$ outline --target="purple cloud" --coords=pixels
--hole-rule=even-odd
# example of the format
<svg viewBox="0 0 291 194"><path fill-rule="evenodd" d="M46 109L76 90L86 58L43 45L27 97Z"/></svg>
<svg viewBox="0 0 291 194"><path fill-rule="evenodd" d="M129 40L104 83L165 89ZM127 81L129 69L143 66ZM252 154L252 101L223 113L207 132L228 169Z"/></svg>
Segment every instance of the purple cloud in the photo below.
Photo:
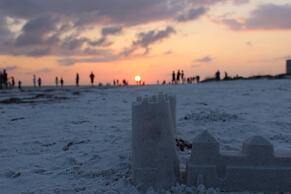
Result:
<svg viewBox="0 0 291 194"><path fill-rule="evenodd" d="M249 17L242 20L232 19L223 19L221 22L230 27L231 29L236 30L287 30L291 29L291 5L287 4L283 5L267 4L265 4L260 6L251 12Z"/></svg>

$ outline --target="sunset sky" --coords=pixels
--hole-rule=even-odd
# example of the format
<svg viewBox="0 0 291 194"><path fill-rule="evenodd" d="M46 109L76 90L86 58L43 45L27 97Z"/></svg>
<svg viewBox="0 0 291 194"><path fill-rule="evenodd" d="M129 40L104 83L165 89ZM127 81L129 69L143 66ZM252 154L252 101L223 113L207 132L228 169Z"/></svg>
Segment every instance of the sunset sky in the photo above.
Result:
<svg viewBox="0 0 291 194"><path fill-rule="evenodd" d="M133 83L135 75L140 75L146 83L154 83L158 80L170 80L171 71L181 69L185 71L186 76L200 75L202 78L212 76L218 69L231 75L277 74L285 71L285 60L291 57L291 0L126 0L0 0L0 69L6 68L10 76L14 76L18 80L22 80L25 85L31 85L33 74L42 77L45 85L52 85L56 76L64 78L66 84L73 84L75 75L78 71L81 78L81 84L88 84L91 70L95 73L97 82L110 82L114 79L126 79Z"/></svg>

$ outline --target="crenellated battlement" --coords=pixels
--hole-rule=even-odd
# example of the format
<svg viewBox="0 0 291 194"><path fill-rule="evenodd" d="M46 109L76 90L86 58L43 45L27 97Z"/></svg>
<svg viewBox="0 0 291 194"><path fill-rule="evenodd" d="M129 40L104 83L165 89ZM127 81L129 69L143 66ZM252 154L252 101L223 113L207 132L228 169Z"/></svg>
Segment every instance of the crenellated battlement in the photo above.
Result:
<svg viewBox="0 0 291 194"><path fill-rule="evenodd" d="M165 94L161 93L159 95L147 96L147 95L143 97L140 96L136 98L136 101L134 102L133 103L134 106L138 106L144 104L153 104L166 103L170 103L170 99L171 97Z"/></svg>

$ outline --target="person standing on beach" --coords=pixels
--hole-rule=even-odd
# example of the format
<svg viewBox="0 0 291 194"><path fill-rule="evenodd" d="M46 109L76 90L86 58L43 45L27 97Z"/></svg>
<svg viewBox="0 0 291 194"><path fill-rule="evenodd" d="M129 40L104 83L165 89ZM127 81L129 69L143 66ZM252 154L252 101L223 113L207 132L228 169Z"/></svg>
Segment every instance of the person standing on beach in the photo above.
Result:
<svg viewBox="0 0 291 194"><path fill-rule="evenodd" d="M200 76L198 74L196 77L196 82L199 83L200 83Z"/></svg>
<svg viewBox="0 0 291 194"><path fill-rule="evenodd" d="M7 90L8 86L8 75L5 69L3 71L3 78L4 86Z"/></svg>
<svg viewBox="0 0 291 194"><path fill-rule="evenodd" d="M176 74L174 70L172 73L172 84L175 84L176 80Z"/></svg>
<svg viewBox="0 0 291 194"><path fill-rule="evenodd" d="M218 70L215 75L215 79L216 81L220 81L221 79L220 75L220 71Z"/></svg>
<svg viewBox="0 0 291 194"><path fill-rule="evenodd" d="M42 80L39 76L38 81L38 87L41 87L42 85Z"/></svg>
<svg viewBox="0 0 291 194"><path fill-rule="evenodd" d="M179 85L181 74L180 70L178 70L177 75L177 79L176 80Z"/></svg>
<svg viewBox="0 0 291 194"><path fill-rule="evenodd" d="M33 85L35 89L36 86L36 75L33 75Z"/></svg>
<svg viewBox="0 0 291 194"><path fill-rule="evenodd" d="M94 84L94 80L95 76L92 71L90 75L89 78L90 76L91 86L95 85Z"/></svg>
<svg viewBox="0 0 291 194"><path fill-rule="evenodd" d="M22 90L22 82L20 81L18 81L18 86L19 90Z"/></svg>
<svg viewBox="0 0 291 194"><path fill-rule="evenodd" d="M76 86L79 87L79 73L77 73L76 76Z"/></svg>
<svg viewBox="0 0 291 194"><path fill-rule="evenodd" d="M61 87L64 87L64 80L65 79L61 78Z"/></svg>

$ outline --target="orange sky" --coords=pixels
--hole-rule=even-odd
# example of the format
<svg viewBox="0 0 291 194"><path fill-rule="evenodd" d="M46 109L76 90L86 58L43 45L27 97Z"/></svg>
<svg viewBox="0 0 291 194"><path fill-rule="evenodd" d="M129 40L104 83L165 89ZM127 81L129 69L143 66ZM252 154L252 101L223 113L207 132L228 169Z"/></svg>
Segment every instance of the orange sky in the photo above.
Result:
<svg viewBox="0 0 291 194"><path fill-rule="evenodd" d="M54 84L54 80L56 76L64 78L66 84L73 84L75 75L78 71L81 78L81 84L89 84L89 75L92 70L96 74L96 81L105 83L110 82L114 79L127 79L130 83L134 83L134 76L139 74L146 83L156 83L157 80L169 80L172 70L184 69L186 76L193 76L198 74L202 77L208 77L213 75L216 70L226 71L231 75L241 74L245 76L257 74L275 74L285 72L285 62L286 58L291 57L291 27L284 27L283 25L274 23L274 29L266 29L263 23L262 13L258 12L258 17L262 23L254 23L258 26L247 27L247 19L253 17L252 12L262 5L262 1L254 0L247 3L237 5L230 2L217 4L208 7L208 12L197 19L185 22L178 22L170 20L164 20L129 26L124 27L122 33L117 36L112 36L108 38L114 43L110 46L110 50L116 55L125 49L131 47L137 39L137 34L141 32L147 32L153 30L157 32L165 30L167 26L171 26L176 30L165 38L155 41L148 45L150 52L146 54L142 53L146 50L142 46L136 49L133 53L128 56L119 56L115 59L107 62L97 62L91 58L96 58L96 55L84 56L73 55L71 56L60 56L48 55L39 57L27 56L15 56L7 54L0 54L0 69L7 68L9 74L14 76L18 80L22 80L25 85L31 85L33 74L42 77L45 85L49 85ZM246 27L242 29L233 29L224 22L225 17L244 22ZM97 24L92 28L82 33L83 36L93 38L100 37L101 26ZM264 4L275 4L284 7L289 7L288 1L278 1L266 0ZM79 60L74 64L66 65L60 65L60 60L72 58ZM20 23L13 27L16 32L26 23Z"/></svg>

